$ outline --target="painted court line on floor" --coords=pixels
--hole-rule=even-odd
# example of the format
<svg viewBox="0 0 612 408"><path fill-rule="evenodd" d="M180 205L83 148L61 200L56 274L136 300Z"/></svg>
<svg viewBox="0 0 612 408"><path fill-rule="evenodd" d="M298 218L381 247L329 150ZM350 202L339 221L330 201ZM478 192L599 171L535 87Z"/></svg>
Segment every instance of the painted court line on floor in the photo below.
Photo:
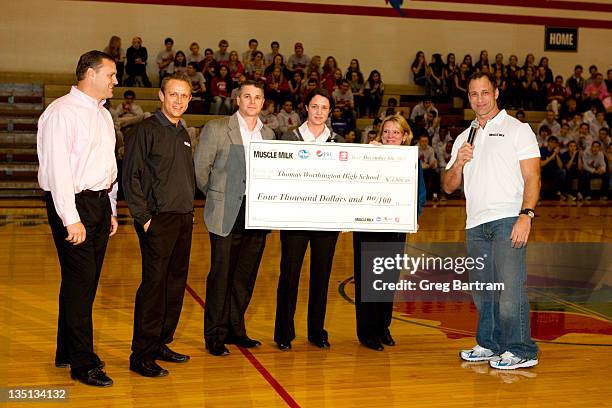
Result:
<svg viewBox="0 0 612 408"><path fill-rule="evenodd" d="M290 408L300 408L300 406L289 393L260 362L249 350L241 347L237 347L241 352L253 366L264 378L276 392L286 403ZM205 302L187 283L186 290L199 305L205 310Z"/></svg>

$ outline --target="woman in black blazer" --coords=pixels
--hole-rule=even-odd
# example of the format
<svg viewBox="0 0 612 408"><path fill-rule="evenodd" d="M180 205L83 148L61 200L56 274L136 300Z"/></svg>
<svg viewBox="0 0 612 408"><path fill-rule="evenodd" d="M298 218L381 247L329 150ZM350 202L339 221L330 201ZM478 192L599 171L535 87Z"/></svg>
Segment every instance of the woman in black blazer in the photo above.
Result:
<svg viewBox="0 0 612 408"><path fill-rule="evenodd" d="M306 250L310 243L311 250L309 298L308 307L308 341L319 348L329 348L328 334L324 327L328 289L338 232L332 231L282 230L280 234L281 244L280 276L277 291L277 301L274 339L280 350L287 351L291 349L291 343L295 337L294 318L297 300L300 274ZM326 90L318 88L310 92L303 102L309 116L307 120L300 126L285 133L280 139L316 143L344 142L343 138L335 133L325 124L333 107L333 100Z"/></svg>
<svg viewBox="0 0 612 408"><path fill-rule="evenodd" d="M354 231L353 236L355 299L357 334L359 341L368 348L378 351L382 351L385 345L394 347L395 343L389 329L392 320L393 302L366 302L362 300L361 292L362 274L362 247L364 243L382 244L389 252L388 256L394 257L399 249L403 251L406 237L406 233L386 232L366 232ZM378 136L371 144L386 145L402 145L409 146L413 136L410 128L404 117L397 115L385 117L381 124ZM419 164L418 169L418 193L417 214L420 214L425 203L426 197L425 185L421 167ZM399 272L395 272L394 281L399 278Z"/></svg>

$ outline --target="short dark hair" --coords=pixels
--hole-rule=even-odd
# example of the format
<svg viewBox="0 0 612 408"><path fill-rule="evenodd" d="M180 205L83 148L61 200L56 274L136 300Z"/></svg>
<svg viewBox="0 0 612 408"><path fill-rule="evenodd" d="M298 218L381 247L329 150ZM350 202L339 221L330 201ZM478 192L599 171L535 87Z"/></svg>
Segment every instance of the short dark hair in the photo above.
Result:
<svg viewBox="0 0 612 408"><path fill-rule="evenodd" d="M272 47L276 45L276 46L280 47L280 45L278 41L272 41L270 45Z"/></svg>
<svg viewBox="0 0 612 408"><path fill-rule="evenodd" d="M577 64L574 68L574 70L579 69L583 70L583 66L579 64Z"/></svg>
<svg viewBox="0 0 612 408"><path fill-rule="evenodd" d="M308 106L313 98L318 95L323 97L327 99L329 101L330 107L330 111L333 111L335 106L333 98L330 96L329 92L325 89L320 88L316 88L311 91L308 94L304 100L304 106Z"/></svg>
<svg viewBox="0 0 612 408"><path fill-rule="evenodd" d="M494 76L495 75L489 72L487 73L481 71L477 71L470 76L468 83L468 87L471 82L482 78L487 78L492 85L494 90L497 89L496 81Z"/></svg>
<svg viewBox="0 0 612 408"><path fill-rule="evenodd" d="M601 142L596 140L594 140L593 142L592 140L591 146L595 145L596 144L599 146L601 146Z"/></svg>
<svg viewBox="0 0 612 408"><path fill-rule="evenodd" d="M135 92L133 90L129 89L130 90L126 90L123 95L125 99L126 98L130 97L134 98L136 97Z"/></svg>
<svg viewBox="0 0 612 408"><path fill-rule="evenodd" d="M525 111L523 110L517 110L516 114L515 112L515 116L516 116L520 115L525 116Z"/></svg>
<svg viewBox="0 0 612 408"><path fill-rule="evenodd" d="M253 38L251 39L250 39L248 44L251 45L252 42L253 44L253 42L257 44L258 44L258 40L257 40Z"/></svg>
<svg viewBox="0 0 612 408"><path fill-rule="evenodd" d="M553 142L553 141L558 143L558 138L556 136L552 135L547 138L547 142Z"/></svg>
<svg viewBox="0 0 612 408"><path fill-rule="evenodd" d="M190 61L187 65L187 66L191 66L192 67L197 71L198 64L197 63L192 61L191 63Z"/></svg>
<svg viewBox="0 0 612 408"><path fill-rule="evenodd" d="M550 135L552 133L550 128L548 126L544 125L542 126L541 126L538 132L538 133L545 132Z"/></svg>
<svg viewBox="0 0 612 408"><path fill-rule="evenodd" d="M610 132L609 128L603 127L601 127L598 132L601 133L603 132L608 135L610 134Z"/></svg>
<svg viewBox="0 0 612 408"><path fill-rule="evenodd" d="M165 44L169 43L174 44L174 40L171 38L169 37L164 40L164 44Z"/></svg>
<svg viewBox="0 0 612 408"><path fill-rule="evenodd" d="M104 59L109 60L114 63L113 57L106 53L96 50L92 50L80 56L76 69L76 73L77 81L83 80L88 69L91 68L95 70L93 71L98 71Z"/></svg>
<svg viewBox="0 0 612 408"><path fill-rule="evenodd" d="M262 90L263 93L265 91L263 83L258 81L251 80L247 80L240 84L239 87L239 93L237 94L241 95L242 93L243 88L247 86L252 86Z"/></svg>
<svg viewBox="0 0 612 408"><path fill-rule="evenodd" d="M162 93L165 93L165 88L167 84L170 80L175 80L182 81L188 84L191 92L192 88L192 84L190 78L185 74L181 72L176 72L172 74L165 76L162 81L160 85L160 89Z"/></svg>

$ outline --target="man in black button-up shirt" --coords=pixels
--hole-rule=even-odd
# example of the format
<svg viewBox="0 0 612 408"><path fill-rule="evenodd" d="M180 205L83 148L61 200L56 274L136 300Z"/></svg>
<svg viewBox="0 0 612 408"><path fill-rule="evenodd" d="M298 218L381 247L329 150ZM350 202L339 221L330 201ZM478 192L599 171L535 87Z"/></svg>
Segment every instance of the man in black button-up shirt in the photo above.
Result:
<svg viewBox="0 0 612 408"><path fill-rule="evenodd" d="M191 83L183 74L164 77L159 95L163 107L154 114L137 125L127 139L123 171L123 188L139 239L142 258L142 280L136 296L130 369L144 376L151 377L165 376L169 373L154 361L186 362L190 357L170 350L167 345L171 342L180 317L189 264L193 222L193 201L195 190L195 177L190 139L180 120L191 98Z"/></svg>

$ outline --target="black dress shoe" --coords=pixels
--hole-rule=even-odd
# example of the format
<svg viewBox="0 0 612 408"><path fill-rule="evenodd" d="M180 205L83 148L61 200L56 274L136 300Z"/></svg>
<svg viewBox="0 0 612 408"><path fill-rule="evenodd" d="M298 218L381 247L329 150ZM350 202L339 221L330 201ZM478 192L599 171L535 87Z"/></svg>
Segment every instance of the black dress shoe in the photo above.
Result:
<svg viewBox="0 0 612 408"><path fill-rule="evenodd" d="M385 349L384 348L380 341L379 341L375 339L370 339L363 342L362 343L364 346L370 349L377 351L382 351Z"/></svg>
<svg viewBox="0 0 612 408"><path fill-rule="evenodd" d="M219 341L215 341L211 342L206 342L206 348L211 355L218 356L223 356L228 355L230 354L229 350L225 347L224 343Z"/></svg>
<svg viewBox="0 0 612 408"><path fill-rule="evenodd" d="M240 347L245 348L253 348L261 346L262 343L260 341L252 339L247 336L243 336L241 337L229 337L225 340L225 344L233 344Z"/></svg>
<svg viewBox="0 0 612 408"><path fill-rule="evenodd" d="M146 357L144 358L130 358L130 370L135 372L143 376L148 377L163 377L168 375L170 373L165 369L160 366L150 357Z"/></svg>
<svg viewBox="0 0 612 408"><path fill-rule="evenodd" d="M164 344L156 354L155 357L156 360L160 360L168 362L179 363L183 363L189 361L190 357L187 355L178 353L170 349Z"/></svg>
<svg viewBox="0 0 612 408"><path fill-rule="evenodd" d="M330 348L330 344L328 340L326 339L319 339L317 340L309 339L309 342L319 348L325 349Z"/></svg>
<svg viewBox="0 0 612 408"><path fill-rule="evenodd" d="M287 343L277 343L278 348L282 351L287 351L291 350L292 346L290 342L285 342Z"/></svg>
<svg viewBox="0 0 612 408"><path fill-rule="evenodd" d="M95 386L100 387L108 387L113 385L113 380L107 376L105 372L99 367L96 367L88 370L84 369L76 370L71 370L71 378L79 381L87 385Z"/></svg>
<svg viewBox="0 0 612 408"><path fill-rule="evenodd" d="M388 346L395 346L396 344L390 333L387 333L386 335L381 338L380 342L385 345Z"/></svg>
<svg viewBox="0 0 612 408"><path fill-rule="evenodd" d="M70 367L70 363L68 359L59 358L55 358L55 367L60 368L68 368ZM97 367L100 368L104 368L105 366L105 362L101 360L99 360Z"/></svg>

